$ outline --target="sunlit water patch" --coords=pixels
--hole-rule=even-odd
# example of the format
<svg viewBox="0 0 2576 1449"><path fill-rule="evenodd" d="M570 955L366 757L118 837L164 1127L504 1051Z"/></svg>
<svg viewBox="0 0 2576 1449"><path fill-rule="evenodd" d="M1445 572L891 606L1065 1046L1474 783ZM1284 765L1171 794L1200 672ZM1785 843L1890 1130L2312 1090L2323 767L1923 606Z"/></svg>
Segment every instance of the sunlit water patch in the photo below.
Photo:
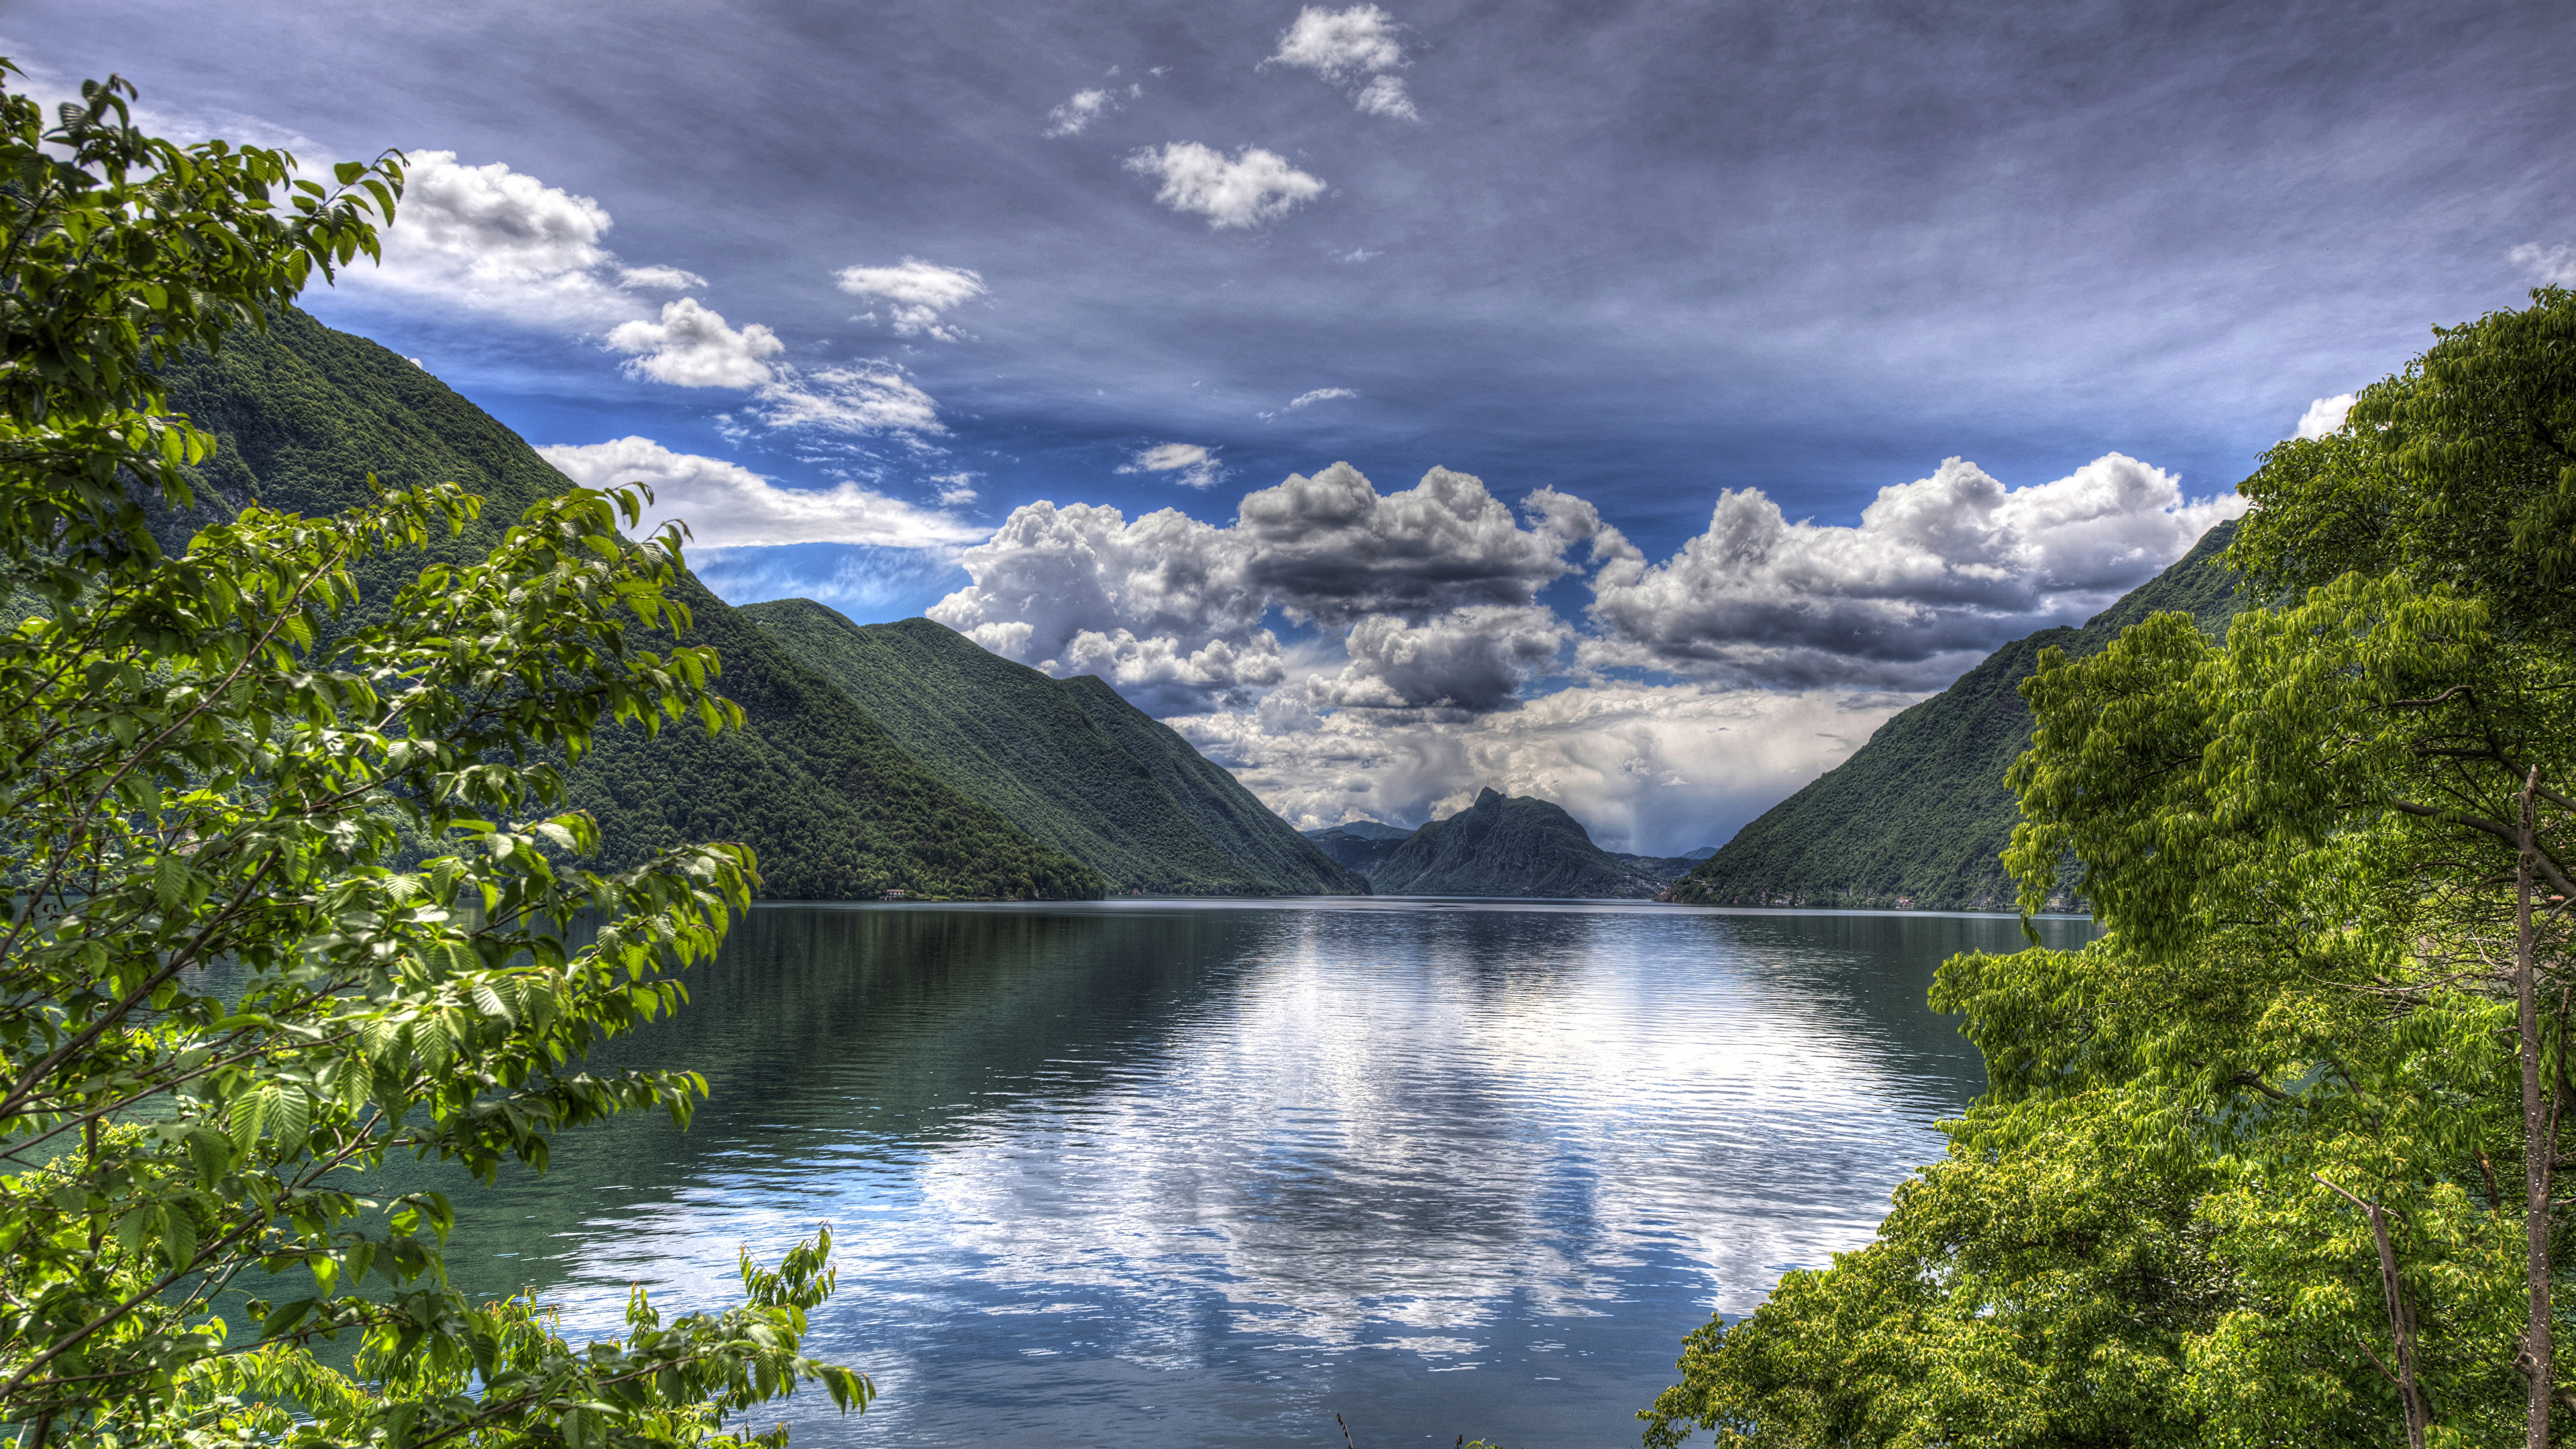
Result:
<svg viewBox="0 0 2576 1449"><path fill-rule="evenodd" d="M1958 949L2018 949L2018 923L1984 916L1729 913L1648 906L1377 901L1004 907L773 907L754 912L715 963L690 972L688 1011L620 1050L623 1062L700 1069L716 1094L686 1135L642 1117L567 1138L545 1178L461 1191L455 1266L477 1292L537 1284L583 1329L611 1332L631 1282L673 1308L730 1303L736 1245L769 1257L822 1221L834 1225L843 1289L817 1316L814 1350L869 1371L884 1395L865 1415L841 1420L817 1399L784 1406L800 1444L1338 1445L1340 1412L1364 1449L1482 1437L1530 1447L1634 1443L1633 1413L1670 1379L1681 1336L1715 1310L1748 1312L1783 1272L1867 1241L1896 1183L1941 1150L1934 1128L1982 1085L1976 1054L1923 1001L1935 966ZM2044 922L2053 945L2081 939L2082 922Z"/></svg>

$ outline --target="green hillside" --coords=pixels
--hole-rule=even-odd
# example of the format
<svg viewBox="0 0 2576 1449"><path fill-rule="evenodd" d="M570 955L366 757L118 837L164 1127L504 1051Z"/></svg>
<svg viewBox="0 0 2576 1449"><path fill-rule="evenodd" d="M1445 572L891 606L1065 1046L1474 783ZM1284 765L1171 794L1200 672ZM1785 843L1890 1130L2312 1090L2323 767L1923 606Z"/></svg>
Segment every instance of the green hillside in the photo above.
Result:
<svg viewBox="0 0 2576 1449"><path fill-rule="evenodd" d="M1563 898L1649 898L1664 890L1666 878L1634 866L1596 847L1578 821L1553 803L1529 797L1507 797L1487 787L1467 810L1420 827L1377 861L1370 873L1371 884L1380 894L1407 895Z"/></svg>
<svg viewBox="0 0 2576 1449"><path fill-rule="evenodd" d="M2217 633L2239 609L2233 576L2216 562L2236 530L2232 521L2210 531L2185 557L2081 627L2044 630L2004 646L1943 692L1892 717L1850 758L1754 821L1673 887L1672 900L1695 904L2009 910L2016 892L1999 859L2019 815L2015 799L2002 781L2006 770L2028 745L2032 718L2016 687L2035 671L2039 651L2054 645L2076 656L2101 651L2125 628L2156 612L2186 611Z"/></svg>
<svg viewBox="0 0 2576 1449"><path fill-rule="evenodd" d="M1176 731L1133 706L1096 676L1079 676L1062 683L1096 725L1154 777L1225 856L1277 891L1294 894L1369 894L1367 880L1344 869L1300 835L1229 772L1201 754Z"/></svg>
<svg viewBox="0 0 2576 1449"><path fill-rule="evenodd" d="M1100 872L1116 889L1178 894L1366 893L1367 885L1302 839L1229 774L1093 677L1062 681L994 654L928 618L861 626L813 600L793 599L746 606L737 615L866 710L921 765L1037 838Z"/></svg>
<svg viewBox="0 0 2576 1449"><path fill-rule="evenodd" d="M1102 878L921 769L871 717L691 580L680 592L696 617L687 643L714 645L723 661L722 689L748 713L749 728L716 739L675 727L650 740L632 729L602 730L595 751L568 775L575 802L600 820L606 864L622 865L661 845L691 839L744 841L759 853L766 897L804 899L871 897L889 888L938 897L1098 897ZM488 500L484 517L461 538L435 542L428 556L458 563L481 555L526 505L569 485L519 437L413 364L383 347L291 311L275 318L266 337L238 332L219 355L196 360L171 378L171 404L220 437L222 448L202 473L226 501L317 515L359 500L369 471L391 487L454 480ZM360 573L365 598L387 599L393 580L426 562L415 555Z"/></svg>

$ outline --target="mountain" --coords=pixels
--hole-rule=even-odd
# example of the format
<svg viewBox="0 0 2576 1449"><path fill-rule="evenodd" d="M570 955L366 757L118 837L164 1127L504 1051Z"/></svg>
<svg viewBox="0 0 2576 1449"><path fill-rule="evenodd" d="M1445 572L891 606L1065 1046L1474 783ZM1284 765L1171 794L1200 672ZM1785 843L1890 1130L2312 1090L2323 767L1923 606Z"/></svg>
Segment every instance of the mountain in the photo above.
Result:
<svg viewBox="0 0 2576 1449"><path fill-rule="evenodd" d="M1309 832L1307 837L1367 877L1378 894L1546 898L1652 897L1663 890L1672 873L1648 868L1648 858L1614 855L1597 848L1581 825L1557 805L1530 797L1507 797L1487 787L1468 809L1408 833L1373 824L1366 834L1347 825Z"/></svg>
<svg viewBox="0 0 2576 1449"><path fill-rule="evenodd" d="M1360 822L1372 829L1364 834L1356 824L1304 832L1304 837L1338 864L1365 877L1373 877L1376 867L1414 833L1374 822Z"/></svg>
<svg viewBox="0 0 2576 1449"><path fill-rule="evenodd" d="M1100 875L924 769L869 714L690 578L677 591L695 616L684 643L714 645L722 660L721 689L749 715L748 728L711 740L696 728L670 727L652 739L631 728L602 729L594 750L566 775L573 801L600 821L605 866L628 865L658 846L690 840L733 840L756 849L766 898L870 898L890 888L928 897L1099 897L1107 885ZM256 500L271 509L322 515L362 501L370 471L391 487L455 480L488 500L484 515L461 537L361 569L358 621L381 616L397 582L432 559L461 564L479 558L526 506L571 485L515 434L401 355L291 310L273 316L267 334L238 333L219 351L172 371L170 401L221 441L200 476L221 496L210 512Z"/></svg>
<svg viewBox="0 0 2576 1449"><path fill-rule="evenodd" d="M817 602L796 599L749 605L735 613L866 711L923 767L1035 837L1103 874L1115 889L1174 894L1366 894L1369 885L1298 834L1224 770L1092 676L1061 680L993 654L945 626L924 618L861 626Z"/></svg>
<svg viewBox="0 0 2576 1449"><path fill-rule="evenodd" d="M1748 825L1672 888L1671 900L1695 904L2013 910L2016 890L1999 859L2020 816L2004 773L2028 745L2033 720L2016 687L2036 670L2039 651L2054 645L2077 657L2105 649L2121 630L2155 612L2187 611L2214 634L2240 609L2233 576L2217 562L2236 529L2232 520L2209 531L2185 557L2081 627L2044 630L2002 647L1946 690L1894 716L1848 759Z"/></svg>

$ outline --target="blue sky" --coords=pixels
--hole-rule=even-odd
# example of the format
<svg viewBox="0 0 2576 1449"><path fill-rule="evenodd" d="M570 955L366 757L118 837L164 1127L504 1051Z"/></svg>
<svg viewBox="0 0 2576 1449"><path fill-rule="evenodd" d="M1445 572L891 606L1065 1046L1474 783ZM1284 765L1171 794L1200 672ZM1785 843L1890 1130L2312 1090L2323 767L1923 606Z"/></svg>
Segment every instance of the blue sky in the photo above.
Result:
<svg viewBox="0 0 2576 1449"><path fill-rule="evenodd" d="M1595 5L999 4L335 7L42 2L0 9L0 39L44 90L115 69L171 130L291 144L311 161L409 149L416 179L388 269L312 299L318 315L411 355L589 482L648 476L699 531L704 574L731 598L813 595L867 621L927 611L1025 663L1110 677L1303 823L1444 813L1487 784L1560 798L1612 845L1673 851L1720 839L1999 642L2089 614L2186 548L2267 446L2456 322L2576 273L2569 15L2561 5Z"/></svg>

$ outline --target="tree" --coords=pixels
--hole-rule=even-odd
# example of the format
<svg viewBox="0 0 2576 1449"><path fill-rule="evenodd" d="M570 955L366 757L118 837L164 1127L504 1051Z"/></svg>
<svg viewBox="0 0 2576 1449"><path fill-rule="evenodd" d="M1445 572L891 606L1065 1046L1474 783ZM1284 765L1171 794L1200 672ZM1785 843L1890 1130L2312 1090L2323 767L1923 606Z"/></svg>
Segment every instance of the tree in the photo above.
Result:
<svg viewBox="0 0 2576 1449"><path fill-rule="evenodd" d="M1745 1443L1928 1443L1997 1420L1993 1443L2546 1444L2576 1406L2556 1345L2569 1230L2554 1184L2576 1085L2565 1059L2576 973L2569 958L2570 814L2576 811L2576 674L2568 660L2576 582L2576 294L2543 289L2530 307L2448 330L2404 373L2365 391L2341 434L2277 448L2243 489L2255 504L2230 555L2270 607L2239 615L2220 648L2179 614L2151 618L2090 659L2049 654L2025 688L2038 728L2010 777L2025 817L2005 858L2035 911L2071 852L2106 935L2082 950L1963 956L1944 965L1932 998L1986 1054L1990 1089L1950 1131L1951 1159L1905 1190L1873 1246L1783 1290L1748 1322L1702 1330L1657 1424L1732 1425ZM2193 1274L2141 1273L2109 1284L2100 1334L2048 1336L2104 1241L2060 1242L1942 1212L1954 1181L2053 1170L2057 1200L2079 1208L2113 1189L2113 1228L2179 1202ZM2106 1402L2115 1385L2052 1397L1985 1371L1972 1345L2010 1331L2064 1380L2127 1366L2160 1375L2159 1415L2078 1430L2031 1413L2045 1403ZM1868 1336L1836 1332L1861 1305L1893 1292L1937 1328L1900 1336L1908 1357L1864 1360ZM2044 1260L2046 1291L1996 1295L1986 1267L2020 1246ZM1841 1435L1809 1432L1813 1403L1844 1404ZM2169 1312L2174 1282L2196 1284L2191 1314Z"/></svg>
<svg viewBox="0 0 2576 1449"><path fill-rule="evenodd" d="M170 553L151 525L200 505L190 475L213 441L166 408L158 369L264 321L311 280L376 251L402 190L401 157L338 166L332 186L301 179L285 152L154 139L130 123L131 87L111 77L47 123L34 100L0 88L0 586L21 621L0 635L0 861L13 895L0 938L0 1416L30 1449L115 1433L118 1442L689 1444L722 1441L719 1418L815 1381L846 1411L873 1392L863 1377L800 1352L806 1311L831 1290L827 1236L765 1273L745 1259L747 1307L665 1322L639 1294L623 1344L567 1345L536 1303L471 1304L446 1284L440 1254L451 1211L438 1193L367 1201L350 1176L399 1150L456 1161L487 1181L511 1162L543 1168L551 1134L625 1109L658 1108L685 1122L705 1083L689 1072L590 1073L587 1052L683 1001L671 971L712 951L753 887L755 862L741 846L685 846L611 875L577 867L597 835L586 816L545 813L600 727L738 726L708 650L645 651L637 637L686 627L679 533L629 544L642 495L577 489L531 508L484 560L422 570L374 625L351 625L355 569L460 528L480 503L452 485L392 491L335 518L306 519L246 506ZM353 1376L324 1366L312 1343L346 1332L362 1340ZM231 1343L215 1306L245 1305L260 1328Z"/></svg>

